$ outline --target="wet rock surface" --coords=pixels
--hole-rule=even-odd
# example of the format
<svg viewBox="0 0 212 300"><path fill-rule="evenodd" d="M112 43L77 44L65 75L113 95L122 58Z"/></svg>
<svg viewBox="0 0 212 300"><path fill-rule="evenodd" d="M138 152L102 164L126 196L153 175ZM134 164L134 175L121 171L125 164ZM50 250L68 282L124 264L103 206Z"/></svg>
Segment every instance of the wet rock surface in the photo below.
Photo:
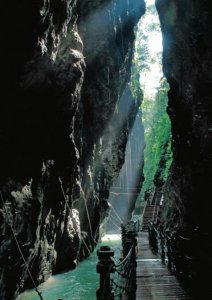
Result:
<svg viewBox="0 0 212 300"><path fill-rule="evenodd" d="M1 50L2 64L1 70L2 86L2 94L0 116L1 168L0 181L2 197L0 208L0 234L1 240L0 251L1 284L0 299L14 299L24 289L33 286L19 253L9 223L13 226L18 241L36 284L43 282L53 273L75 267L75 260L84 258L94 246L98 238L100 224L108 209L107 200L110 186L121 168L129 130L134 116L126 117L125 122L118 127L112 116L119 116L116 107L129 79L134 39L134 26L144 11L144 1L95 1L81 1L71 0L63 1L24 1L12 4L8 2L3 4L2 9L3 16L1 28L2 44ZM111 133L114 133L114 144L109 143Z"/></svg>

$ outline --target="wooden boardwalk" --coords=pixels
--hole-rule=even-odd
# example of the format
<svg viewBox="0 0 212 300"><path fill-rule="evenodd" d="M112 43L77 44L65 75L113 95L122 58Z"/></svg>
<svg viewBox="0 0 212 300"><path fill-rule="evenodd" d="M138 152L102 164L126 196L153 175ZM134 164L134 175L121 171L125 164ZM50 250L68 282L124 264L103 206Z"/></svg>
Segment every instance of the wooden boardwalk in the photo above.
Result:
<svg viewBox="0 0 212 300"><path fill-rule="evenodd" d="M192 300L185 292L180 285L175 276L171 274L166 265L162 264L161 259L157 255L153 254L149 246L148 235L148 231L141 231L138 235L138 244L137 267L137 285L136 300Z"/></svg>

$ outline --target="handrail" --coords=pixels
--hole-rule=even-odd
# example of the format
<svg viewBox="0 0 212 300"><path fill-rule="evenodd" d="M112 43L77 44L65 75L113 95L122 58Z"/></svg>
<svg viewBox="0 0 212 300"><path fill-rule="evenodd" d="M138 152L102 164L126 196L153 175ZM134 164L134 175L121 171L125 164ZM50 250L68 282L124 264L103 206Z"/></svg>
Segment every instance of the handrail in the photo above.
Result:
<svg viewBox="0 0 212 300"><path fill-rule="evenodd" d="M163 230L163 228L161 225L157 226L153 223L149 221L149 240L153 251L160 252L161 258L164 263L167 262L168 266L171 270L173 272L184 280L185 279L190 282L194 275L195 277L196 264L199 264L201 262L201 258L198 254L195 247L194 240L202 236L203 234L194 230L192 234L190 231L190 235L183 235L182 231L180 232L167 230Z"/></svg>
<svg viewBox="0 0 212 300"><path fill-rule="evenodd" d="M134 244L130 249L126 257L117 265L114 266L117 268L124 264L125 261L130 257L132 250L134 246Z"/></svg>
<svg viewBox="0 0 212 300"><path fill-rule="evenodd" d="M183 240L188 241L194 240L193 239L193 237L185 237L179 234L177 234L177 238L178 237Z"/></svg>
<svg viewBox="0 0 212 300"><path fill-rule="evenodd" d="M157 232L157 229L155 225L152 221L150 221L148 222L150 227L153 229L155 229L153 230Z"/></svg>

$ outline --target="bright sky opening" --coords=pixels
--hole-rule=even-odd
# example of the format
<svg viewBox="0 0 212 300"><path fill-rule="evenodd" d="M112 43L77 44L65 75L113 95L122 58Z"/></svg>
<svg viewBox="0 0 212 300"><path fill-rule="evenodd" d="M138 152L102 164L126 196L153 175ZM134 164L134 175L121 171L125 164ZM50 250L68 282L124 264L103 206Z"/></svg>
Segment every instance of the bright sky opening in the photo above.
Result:
<svg viewBox="0 0 212 300"><path fill-rule="evenodd" d="M140 32L141 36L144 35L147 37L145 42L147 46L148 50L148 60L147 58L148 70L141 71L140 78L140 82L145 96L154 99L158 88L160 84L160 81L163 76L162 67L162 34L160 29L160 25L159 18L154 5L155 1L153 0L146 0L146 13L141 19L138 25L138 31ZM153 6L154 8L154 12L149 8ZM138 44L141 41L137 41Z"/></svg>

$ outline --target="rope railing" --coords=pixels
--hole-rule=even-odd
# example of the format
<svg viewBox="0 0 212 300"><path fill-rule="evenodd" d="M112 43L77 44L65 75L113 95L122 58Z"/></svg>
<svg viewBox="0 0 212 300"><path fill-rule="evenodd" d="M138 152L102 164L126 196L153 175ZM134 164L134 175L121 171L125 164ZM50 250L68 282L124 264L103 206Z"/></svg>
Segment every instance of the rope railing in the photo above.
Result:
<svg viewBox="0 0 212 300"><path fill-rule="evenodd" d="M110 249L110 247L105 246L100 248L97 252L99 259L97 266L97 271L100 275L100 286L97 291L96 296L98 300L115 299L121 299L123 295L129 299L134 299L135 295L136 287L136 259L137 233L138 227L137 222L131 221L124 225L121 223L122 243L122 257L118 263L114 258L114 251Z"/></svg>
<svg viewBox="0 0 212 300"><path fill-rule="evenodd" d="M123 256L123 258L119 264L115 265L115 271L113 275L112 276L111 282L112 286L115 291L115 297L121 297L123 294L130 295L132 292L130 284L131 283L136 280L135 279L135 275L133 279L133 272L135 268L135 259L136 261L135 253L135 249L136 243L133 243L128 251L128 252L124 258ZM127 251L123 251L124 254Z"/></svg>
<svg viewBox="0 0 212 300"><path fill-rule="evenodd" d="M122 266L124 266L124 265L127 261L127 259L128 261L130 257L133 249L134 245L133 245L127 255L119 264L115 265L116 268L118 268Z"/></svg>

